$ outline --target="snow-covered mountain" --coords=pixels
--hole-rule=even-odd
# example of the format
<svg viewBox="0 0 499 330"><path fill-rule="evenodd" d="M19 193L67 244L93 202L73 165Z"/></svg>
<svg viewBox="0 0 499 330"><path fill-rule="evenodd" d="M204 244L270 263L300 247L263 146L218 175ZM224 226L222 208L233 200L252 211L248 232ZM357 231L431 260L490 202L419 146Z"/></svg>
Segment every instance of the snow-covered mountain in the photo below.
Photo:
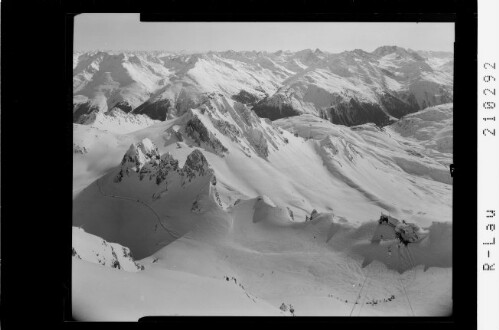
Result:
<svg viewBox="0 0 499 330"><path fill-rule="evenodd" d="M75 123L93 124L97 113L111 113L118 109L131 115L143 114L154 120L165 120L180 116L190 108L194 108L206 101L209 94L217 93L251 106L258 115L272 120L302 113L311 113L339 124L354 125L370 122L385 125L402 116L430 106L452 101L452 54L433 52L417 52L394 46L383 46L370 53L360 50L348 51L338 54L329 54L318 49L293 52L278 51L273 53L250 51L238 52L232 51L191 54L179 54L159 52L95 52L74 54L73 63L73 82L74 96L73 119ZM138 123L134 128L138 129L150 124L143 118L127 119Z"/></svg>
<svg viewBox="0 0 499 330"><path fill-rule="evenodd" d="M371 53L360 50L349 51L338 54L331 54L323 60L312 65L302 72L284 81L282 87L273 95L257 103L253 109L258 115L274 119L305 113L314 114L338 124L356 125L370 122L385 126L406 114L431 106L452 101L452 73L431 67L427 60L415 53L396 46L379 47Z"/></svg>
<svg viewBox="0 0 499 330"><path fill-rule="evenodd" d="M75 54L75 101L73 132L73 314L80 320L134 320L146 315L387 315L444 316L452 312L452 178L448 169L453 160L452 129L452 85L452 72L445 71L447 54L420 53L395 47L382 47L369 54L359 50L332 55L315 49L298 52L211 52L199 54L95 52ZM372 244L380 212L419 225L429 236L405 247L388 237L379 244Z"/></svg>
<svg viewBox="0 0 499 330"><path fill-rule="evenodd" d="M129 249L118 244L114 243L110 243L97 236L87 233L81 228L73 227L72 235L72 254L75 258L117 269L121 269L125 271L134 272L141 270L143 267L135 262Z"/></svg>
<svg viewBox="0 0 499 330"><path fill-rule="evenodd" d="M416 51L419 55L423 57L428 64L434 69L437 70L446 71L453 75L454 57L452 52L436 51L427 51L419 50L421 51Z"/></svg>

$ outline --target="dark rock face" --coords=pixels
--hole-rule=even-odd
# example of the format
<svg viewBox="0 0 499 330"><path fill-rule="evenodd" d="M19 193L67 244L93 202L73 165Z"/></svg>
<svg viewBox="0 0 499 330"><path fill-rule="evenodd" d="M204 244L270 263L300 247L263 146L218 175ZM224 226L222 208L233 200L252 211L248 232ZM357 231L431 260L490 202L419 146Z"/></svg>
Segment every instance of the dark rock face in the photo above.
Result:
<svg viewBox="0 0 499 330"><path fill-rule="evenodd" d="M352 98L349 103L342 103L335 107L330 108L330 121L335 124L339 124L349 126L359 125L371 122L379 126L384 126L390 123L389 117L381 108L378 104L375 104L359 102Z"/></svg>
<svg viewBox="0 0 499 330"><path fill-rule="evenodd" d="M195 117L187 121L185 129L189 137L190 137L200 146L201 142L209 142L209 133L207 129L203 124L199 118Z"/></svg>
<svg viewBox="0 0 499 330"><path fill-rule="evenodd" d="M381 126L386 125L390 123L389 117L383 110L380 105L376 104L366 103L352 99L348 102L340 103L334 107L324 110L319 113L319 117L324 118L328 118L332 123L350 126L358 125L371 122ZM260 117L267 118L271 120L276 120L282 118L300 115L300 112L285 103L278 106L270 105L260 101L252 110ZM413 112L412 108L399 100L391 100L392 104L387 99L386 104L392 109L396 109L396 105L403 104L406 112L409 108Z"/></svg>
<svg viewBox="0 0 499 330"><path fill-rule="evenodd" d="M196 149L188 156L184 165L182 171L187 177L190 180L198 176L203 176L209 174L210 170L208 162L202 152Z"/></svg>
<svg viewBox="0 0 499 330"><path fill-rule="evenodd" d="M189 137L193 139L199 146L203 143L212 148L214 151L222 153L228 152L228 150L215 136L211 136L209 132L199 118L195 117L186 122L185 131Z"/></svg>
<svg viewBox="0 0 499 330"><path fill-rule="evenodd" d="M78 105L73 106L77 108L76 109L73 113L73 123L77 123L82 121L82 119L83 119L89 115L94 112L98 112L99 111L98 107L92 106L90 102L86 102Z"/></svg>
<svg viewBox="0 0 499 330"><path fill-rule="evenodd" d="M296 110L291 106L286 104L281 104L278 106L269 104L263 100L256 104L252 109L259 117L263 118L267 118L271 120L276 120L282 118L300 115L300 112Z"/></svg>
<svg viewBox="0 0 499 330"><path fill-rule="evenodd" d="M260 99L256 96L244 90L242 90L237 94L232 96L232 100L233 98L234 100L247 105L252 105L256 104L259 100Z"/></svg>
<svg viewBox="0 0 499 330"><path fill-rule="evenodd" d="M147 143L145 138L143 141L135 144L132 144L124 156L121 162L121 167L120 171L113 181L117 182L121 182L124 176L129 175L132 171L137 173L139 175L139 179L142 180L145 176L155 172L160 162L160 155L156 146L151 142ZM149 147L150 144L152 148Z"/></svg>
<svg viewBox="0 0 499 330"><path fill-rule="evenodd" d="M131 112L133 109L133 107L126 101L121 101L117 103L113 108L117 108L127 113Z"/></svg>
<svg viewBox="0 0 499 330"><path fill-rule="evenodd" d="M152 103L148 101L142 104L133 111L133 113L138 114L143 114L149 117L154 120L158 120L165 121L169 112L171 112L172 107L171 106L170 100L166 99L164 100L160 100L156 102Z"/></svg>
<svg viewBox="0 0 499 330"><path fill-rule="evenodd" d="M387 111L392 117L400 118L405 115L411 113L415 112L419 110L417 103L415 103L415 99L411 102L405 102L398 98L390 94L386 93L381 96L380 100L381 104ZM415 97L411 94L413 98Z"/></svg>
<svg viewBox="0 0 499 330"><path fill-rule="evenodd" d="M155 174L156 176L156 184L159 184L158 185L164 181L170 172L174 171L178 171L179 167L178 163L179 164L178 160L174 159L172 155L168 153L167 153L162 156L157 170Z"/></svg>

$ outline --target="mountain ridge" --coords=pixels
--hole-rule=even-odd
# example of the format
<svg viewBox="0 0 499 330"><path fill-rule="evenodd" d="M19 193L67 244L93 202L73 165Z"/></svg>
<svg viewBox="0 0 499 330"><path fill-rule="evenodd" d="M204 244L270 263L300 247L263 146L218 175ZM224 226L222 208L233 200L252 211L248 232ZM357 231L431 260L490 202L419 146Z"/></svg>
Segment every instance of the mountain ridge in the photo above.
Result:
<svg viewBox="0 0 499 330"><path fill-rule="evenodd" d="M426 107L452 101L452 59L445 54L428 51L420 54L431 56L431 60L414 51L395 46L382 46L369 53L358 49L334 54L318 50L307 49L295 52L224 51L186 54L158 52L105 52L99 51L74 54L73 84L74 88L73 122L90 124L97 113L107 114L118 109L132 116L142 114L153 120L163 121L180 115L205 101L208 94L219 93L251 106L258 115L272 120L302 113L310 113L326 118L332 122L350 126L371 122L384 126L404 114L418 111Z"/></svg>

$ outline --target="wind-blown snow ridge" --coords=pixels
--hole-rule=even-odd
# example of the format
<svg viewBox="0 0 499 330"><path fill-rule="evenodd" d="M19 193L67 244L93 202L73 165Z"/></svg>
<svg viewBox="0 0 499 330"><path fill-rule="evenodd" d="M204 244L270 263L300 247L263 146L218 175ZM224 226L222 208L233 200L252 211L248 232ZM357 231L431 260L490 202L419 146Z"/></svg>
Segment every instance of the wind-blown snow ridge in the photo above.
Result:
<svg viewBox="0 0 499 330"><path fill-rule="evenodd" d="M453 150L453 111L452 104L444 104L428 108L419 112L405 116L391 126L391 129L395 132L406 138L417 141L429 149L433 149L442 153L452 154Z"/></svg>

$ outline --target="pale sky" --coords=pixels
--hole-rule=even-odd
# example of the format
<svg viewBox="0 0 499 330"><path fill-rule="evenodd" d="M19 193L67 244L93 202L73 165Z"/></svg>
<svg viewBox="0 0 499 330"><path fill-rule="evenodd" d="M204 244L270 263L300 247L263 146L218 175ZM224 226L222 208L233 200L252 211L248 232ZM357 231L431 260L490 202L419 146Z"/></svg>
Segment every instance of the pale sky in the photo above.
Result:
<svg viewBox="0 0 499 330"><path fill-rule="evenodd" d="M289 50L293 51L316 48L335 53L359 48L369 52L380 46L392 45L419 50L453 51L454 33L454 23L327 23L316 22L276 23L256 22L252 23L210 22L197 23L193 22L140 22L140 14L81 14L75 17L74 40L75 50L133 50L202 51L247 50L266 51Z"/></svg>

